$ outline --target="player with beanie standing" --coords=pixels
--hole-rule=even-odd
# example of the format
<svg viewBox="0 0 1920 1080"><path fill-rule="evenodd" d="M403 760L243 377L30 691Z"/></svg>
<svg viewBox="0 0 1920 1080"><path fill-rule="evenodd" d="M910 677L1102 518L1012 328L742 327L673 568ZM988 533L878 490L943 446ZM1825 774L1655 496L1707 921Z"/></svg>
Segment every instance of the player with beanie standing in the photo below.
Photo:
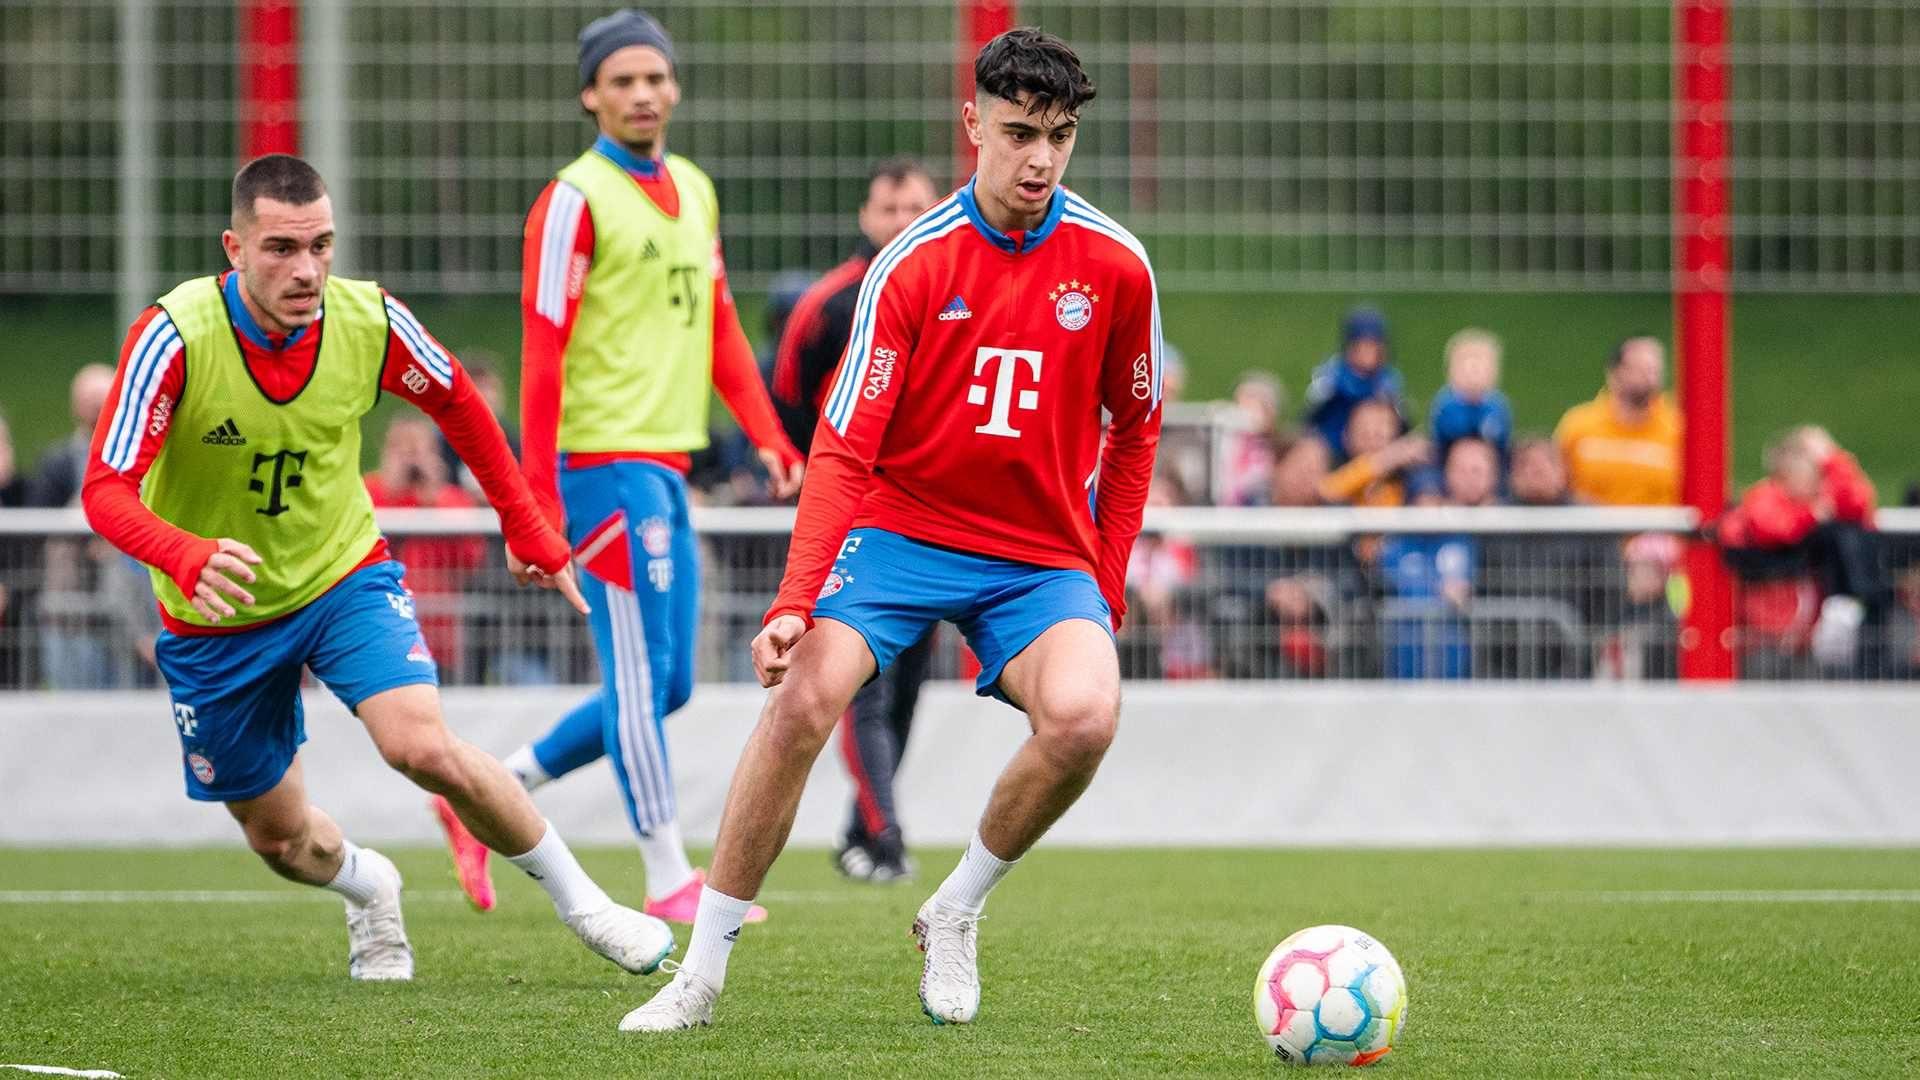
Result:
<svg viewBox="0 0 1920 1080"><path fill-rule="evenodd" d="M524 238L522 429L525 475L548 522L566 530L583 571L603 687L541 737L508 756L507 764L530 789L606 755L611 756L646 869L647 913L691 923L704 879L685 854L661 723L692 694L700 580L697 543L690 523L686 481L690 453L707 445L709 399L716 389L757 447L779 498L798 489L803 460L784 435L735 310L720 255L717 202L712 182L688 160L665 152L665 133L680 95L672 42L653 18L625 9L589 24L580 36L581 104L599 126L599 139L543 190L530 213Z"/></svg>
<svg viewBox="0 0 1920 1080"><path fill-rule="evenodd" d="M1128 232L1058 183L1072 152L1079 111L1095 95L1073 51L1054 36L1024 28L994 38L975 59L977 98L962 105L968 135L979 149L978 174L888 244L865 275L852 336L817 430L782 589L752 650L763 683L774 688L734 775L691 942L672 983L621 1021L624 1030L666 1031L708 1024L742 920L788 834L812 763L858 688L939 618L956 621L982 662L977 688L1026 711L1033 733L1002 774L961 863L921 908L912 930L925 953L920 1004L937 1023L968 1023L980 1005L975 932L988 893L1088 786L1117 728L1120 683L1113 629L1121 618L1126 562L1140 526L1159 431L1161 358L1155 285L1142 247Z"/></svg>

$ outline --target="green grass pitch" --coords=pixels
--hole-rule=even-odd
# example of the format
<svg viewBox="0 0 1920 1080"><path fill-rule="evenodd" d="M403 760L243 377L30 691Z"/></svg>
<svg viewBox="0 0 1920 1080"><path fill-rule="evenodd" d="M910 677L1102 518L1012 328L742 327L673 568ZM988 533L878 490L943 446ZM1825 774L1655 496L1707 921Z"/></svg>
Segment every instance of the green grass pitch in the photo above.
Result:
<svg viewBox="0 0 1920 1080"><path fill-rule="evenodd" d="M1411 986L1410 1023L1398 1048L1373 1071L1399 1077L1908 1077L1920 1074L1920 910L1920 850L1509 851L1073 850L1040 848L995 892L981 936L984 1001L978 1021L966 1028L935 1028L915 1000L920 961L906 933L916 906L958 853L923 851L924 883L878 888L840 882L822 851L791 851L776 867L764 895L773 918L744 932L712 1028L665 1037L624 1036L615 1024L665 977L630 978L576 945L531 883L497 865L503 904L483 917L452 896L447 858L435 849L391 850L415 893L406 910L419 968L412 984L354 984L347 979L344 921L337 901L20 903L28 890L289 890L242 850L0 852L0 1062L115 1069L131 1078L775 1076L782 1077L1269 1076L1288 1071L1268 1054L1252 1025L1251 982L1267 951L1290 931L1316 923L1345 922L1377 934L1401 959ZM618 898L639 897L638 857L624 851L588 851L582 859ZM1787 890L1883 890L1875 899L1823 903L1768 893ZM1643 895L1656 891L1742 890L1729 899Z"/></svg>

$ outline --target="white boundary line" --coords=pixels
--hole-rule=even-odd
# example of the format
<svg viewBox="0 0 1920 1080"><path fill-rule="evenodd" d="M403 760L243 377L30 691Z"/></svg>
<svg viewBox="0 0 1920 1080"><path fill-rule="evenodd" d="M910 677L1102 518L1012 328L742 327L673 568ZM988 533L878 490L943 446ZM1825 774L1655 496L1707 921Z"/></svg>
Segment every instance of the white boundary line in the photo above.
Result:
<svg viewBox="0 0 1920 1080"><path fill-rule="evenodd" d="M1530 900L1599 903L1920 903L1920 890L1697 890L1691 891L1661 890L1657 891L1612 891L1544 893L1530 894Z"/></svg>
<svg viewBox="0 0 1920 1080"><path fill-rule="evenodd" d="M16 890L0 891L0 903L157 903L172 902L223 903L342 902L341 896L322 890L211 891L207 890ZM466 899L463 893L457 890L425 891L407 890L403 894L403 900L430 902Z"/></svg>

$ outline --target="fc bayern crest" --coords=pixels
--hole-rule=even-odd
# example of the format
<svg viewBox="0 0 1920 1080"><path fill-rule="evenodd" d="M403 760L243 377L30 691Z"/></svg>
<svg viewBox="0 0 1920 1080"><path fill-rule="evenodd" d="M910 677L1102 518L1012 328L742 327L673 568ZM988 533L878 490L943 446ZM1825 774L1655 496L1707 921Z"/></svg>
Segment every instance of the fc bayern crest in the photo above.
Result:
<svg viewBox="0 0 1920 1080"><path fill-rule="evenodd" d="M1070 331L1076 331L1085 327L1091 321L1094 304L1098 302L1098 297L1084 290L1089 287L1076 280L1058 285L1048 296L1055 301L1056 319L1062 327Z"/></svg>
<svg viewBox="0 0 1920 1080"><path fill-rule="evenodd" d="M193 774L198 781L204 784L211 783L215 775L215 771L211 763L204 757L196 753L187 754L186 760Z"/></svg>
<svg viewBox="0 0 1920 1080"><path fill-rule="evenodd" d="M840 591L844 584L842 576L835 571L827 576L816 599L823 599Z"/></svg>
<svg viewBox="0 0 1920 1080"><path fill-rule="evenodd" d="M643 547L650 556L657 558L666 556L670 551L672 535L669 527L663 519L655 517L644 520L639 530Z"/></svg>

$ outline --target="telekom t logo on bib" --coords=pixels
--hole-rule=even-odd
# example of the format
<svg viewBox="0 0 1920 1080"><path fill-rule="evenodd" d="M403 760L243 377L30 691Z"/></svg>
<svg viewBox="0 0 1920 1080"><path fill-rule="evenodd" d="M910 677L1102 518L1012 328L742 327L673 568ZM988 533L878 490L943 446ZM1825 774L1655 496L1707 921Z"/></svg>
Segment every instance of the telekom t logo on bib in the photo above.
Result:
<svg viewBox="0 0 1920 1080"><path fill-rule="evenodd" d="M1014 381L1024 359L1031 371L1031 383L1038 384L1042 368L1042 352L984 347L978 349L974 365L974 376L981 376L990 362L998 361L993 380L991 415L987 423L975 427L975 432L1017 438L1023 433L1009 425L1011 409L1033 410L1038 407L1038 395L1035 389L1020 389L1015 399ZM973 384L968 387L967 400L971 405L987 403L988 389L984 384Z"/></svg>

